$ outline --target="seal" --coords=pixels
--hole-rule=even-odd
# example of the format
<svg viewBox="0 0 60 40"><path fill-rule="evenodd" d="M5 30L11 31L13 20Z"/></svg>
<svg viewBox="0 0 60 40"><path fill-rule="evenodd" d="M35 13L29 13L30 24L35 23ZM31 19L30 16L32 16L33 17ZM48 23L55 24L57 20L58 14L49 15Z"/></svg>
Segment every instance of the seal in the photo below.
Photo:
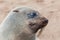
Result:
<svg viewBox="0 0 60 40"><path fill-rule="evenodd" d="M0 29L0 40L35 40L35 35L38 30L43 28L47 25L48 21L48 19L47 19L41 15L38 11L25 7L21 7L23 8L16 8L14 9L10 12L9 13L2 23L1 22Z"/></svg>

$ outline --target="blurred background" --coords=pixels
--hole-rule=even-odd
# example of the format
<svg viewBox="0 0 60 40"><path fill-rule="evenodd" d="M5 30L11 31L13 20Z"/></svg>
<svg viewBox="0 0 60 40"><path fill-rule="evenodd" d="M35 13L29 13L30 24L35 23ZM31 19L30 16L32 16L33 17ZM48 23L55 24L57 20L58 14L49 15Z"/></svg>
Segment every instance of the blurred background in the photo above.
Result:
<svg viewBox="0 0 60 40"><path fill-rule="evenodd" d="M0 25L1 23L7 15L11 9L16 8L14 7L19 7L20 5L20 7L24 6L29 7L38 11L49 20L49 22L47 26L45 28L41 35L39 36L40 40L60 40L60 0L0 0Z"/></svg>

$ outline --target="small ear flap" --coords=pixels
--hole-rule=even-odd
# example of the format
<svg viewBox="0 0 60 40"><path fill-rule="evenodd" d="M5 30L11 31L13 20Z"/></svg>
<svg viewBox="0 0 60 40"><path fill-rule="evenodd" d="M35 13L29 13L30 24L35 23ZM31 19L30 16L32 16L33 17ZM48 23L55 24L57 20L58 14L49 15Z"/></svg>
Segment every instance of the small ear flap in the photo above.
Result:
<svg viewBox="0 0 60 40"><path fill-rule="evenodd" d="M17 10L13 10L13 12L20 12Z"/></svg>

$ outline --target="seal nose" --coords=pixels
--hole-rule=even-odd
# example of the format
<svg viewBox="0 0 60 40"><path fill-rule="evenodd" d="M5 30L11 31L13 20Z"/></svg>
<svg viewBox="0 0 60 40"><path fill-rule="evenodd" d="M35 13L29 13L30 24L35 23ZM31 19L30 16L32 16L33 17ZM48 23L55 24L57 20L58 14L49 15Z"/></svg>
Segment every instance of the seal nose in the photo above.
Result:
<svg viewBox="0 0 60 40"><path fill-rule="evenodd" d="M46 20L44 20L45 23L49 23L48 22L47 18Z"/></svg>

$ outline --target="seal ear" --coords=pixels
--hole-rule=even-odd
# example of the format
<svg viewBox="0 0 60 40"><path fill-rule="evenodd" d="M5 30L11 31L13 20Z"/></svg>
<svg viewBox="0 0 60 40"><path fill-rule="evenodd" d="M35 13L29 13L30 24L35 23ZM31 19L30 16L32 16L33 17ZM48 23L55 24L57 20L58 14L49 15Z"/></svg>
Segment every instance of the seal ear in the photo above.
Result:
<svg viewBox="0 0 60 40"><path fill-rule="evenodd" d="M20 12L17 10L13 10L13 12Z"/></svg>

